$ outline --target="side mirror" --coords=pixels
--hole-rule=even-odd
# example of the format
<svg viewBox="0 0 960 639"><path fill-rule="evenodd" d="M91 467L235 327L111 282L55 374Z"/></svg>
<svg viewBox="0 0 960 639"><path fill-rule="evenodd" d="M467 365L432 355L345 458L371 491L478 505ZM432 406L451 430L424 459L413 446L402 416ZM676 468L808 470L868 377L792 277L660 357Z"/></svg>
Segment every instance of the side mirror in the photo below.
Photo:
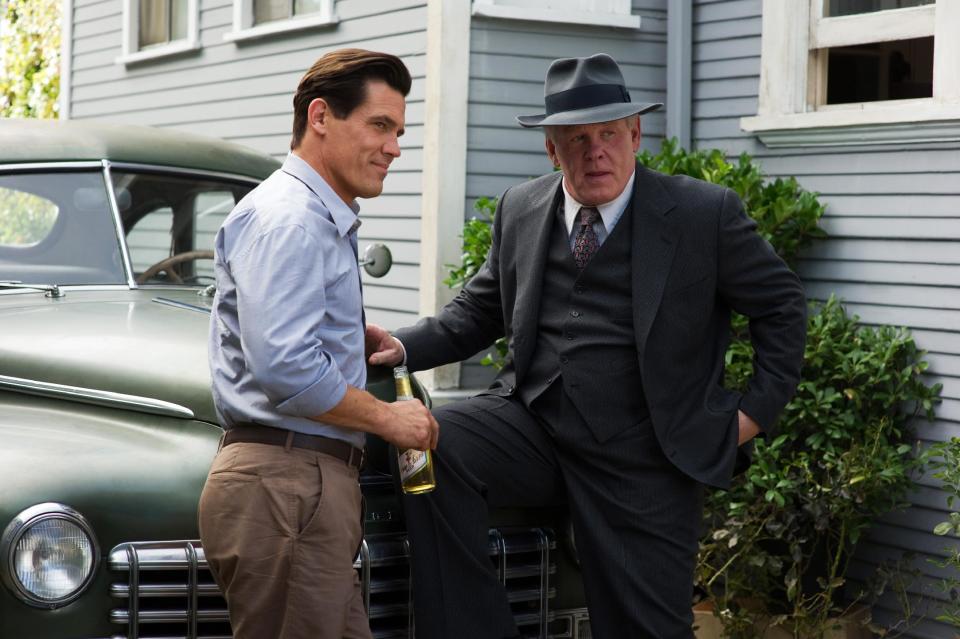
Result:
<svg viewBox="0 0 960 639"><path fill-rule="evenodd" d="M365 271L372 277L377 278L383 277L392 268L392 255L389 249L383 244L378 243L367 246L364 250L362 259L357 263L364 267Z"/></svg>

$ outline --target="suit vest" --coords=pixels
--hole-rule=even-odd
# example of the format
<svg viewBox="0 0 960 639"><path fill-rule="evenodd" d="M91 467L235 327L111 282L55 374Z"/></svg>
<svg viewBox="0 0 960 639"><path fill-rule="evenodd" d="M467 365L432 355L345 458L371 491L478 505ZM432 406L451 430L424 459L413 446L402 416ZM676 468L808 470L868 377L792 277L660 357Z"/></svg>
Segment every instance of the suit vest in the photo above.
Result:
<svg viewBox="0 0 960 639"><path fill-rule="evenodd" d="M646 418L648 414L642 383L633 324L631 263L632 217L629 206L582 272L574 264L561 204L555 216L543 279L538 321L538 336L530 367L519 385L520 397L528 406L559 378L562 382L564 390L596 437L601 442Z"/></svg>

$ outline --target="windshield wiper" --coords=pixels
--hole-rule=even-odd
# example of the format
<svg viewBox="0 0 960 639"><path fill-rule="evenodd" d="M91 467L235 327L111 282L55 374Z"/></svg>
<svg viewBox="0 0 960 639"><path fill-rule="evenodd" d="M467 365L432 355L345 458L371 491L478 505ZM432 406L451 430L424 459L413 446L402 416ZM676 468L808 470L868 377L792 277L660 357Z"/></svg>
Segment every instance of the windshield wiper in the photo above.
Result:
<svg viewBox="0 0 960 639"><path fill-rule="evenodd" d="M26 284L20 281L12 280L0 280L0 288L28 289L33 290L46 291L46 297L59 298L65 295L60 286L55 284Z"/></svg>

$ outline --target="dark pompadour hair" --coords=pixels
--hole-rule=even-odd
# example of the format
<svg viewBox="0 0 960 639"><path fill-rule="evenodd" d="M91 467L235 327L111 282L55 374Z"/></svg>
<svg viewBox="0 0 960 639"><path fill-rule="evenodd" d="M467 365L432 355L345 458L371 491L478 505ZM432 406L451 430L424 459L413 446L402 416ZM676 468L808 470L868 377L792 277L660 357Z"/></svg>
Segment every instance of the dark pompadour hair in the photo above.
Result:
<svg viewBox="0 0 960 639"><path fill-rule="evenodd" d="M308 107L315 98L323 98L329 105L335 117L341 119L345 118L366 99L367 82L371 80L381 80L404 96L408 95L412 81L409 71L401 60L394 55L358 49L340 49L326 54L317 60L301 79L293 100L294 114L293 133L291 149L298 148L306 131Z"/></svg>

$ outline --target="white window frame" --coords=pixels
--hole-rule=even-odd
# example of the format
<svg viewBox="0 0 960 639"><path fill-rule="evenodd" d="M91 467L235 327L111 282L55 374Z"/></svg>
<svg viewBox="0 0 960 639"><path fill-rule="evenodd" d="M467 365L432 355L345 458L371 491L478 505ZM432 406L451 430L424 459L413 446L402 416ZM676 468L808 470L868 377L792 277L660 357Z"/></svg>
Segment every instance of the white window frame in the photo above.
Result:
<svg viewBox="0 0 960 639"><path fill-rule="evenodd" d="M139 42L139 0L123 0L122 49L122 55L116 59L116 63L129 65L155 59L178 55L198 50L200 46L199 31L199 0L187 0L187 32L185 37L165 43L149 46L141 49Z"/></svg>
<svg viewBox="0 0 960 639"><path fill-rule="evenodd" d="M580 8L584 5L583 0L568 0L571 9L553 8L547 6L560 4L563 0L544 1L542 8L518 6L509 0L472 0L472 15L496 18L549 22L570 23L582 25L613 27L631 29L639 29L641 25L641 16L631 14L631 0L615 0L617 6L611 11L597 9L599 2L595 0L590 1L587 9Z"/></svg>
<svg viewBox="0 0 960 639"><path fill-rule="evenodd" d="M254 0L233 0L233 29L224 35L224 41L240 42L258 39L285 33L310 29L335 26L339 21L334 10L334 0L323 0L320 11L293 17L286 19L267 22L259 25L254 25Z"/></svg>
<svg viewBox="0 0 960 639"><path fill-rule="evenodd" d="M757 115L740 119L741 129L758 135L768 147L799 146L831 146L865 144L916 143L960 140L960 9L960 0L937 0L936 4L846 16L822 17L825 0L763 0L760 86ZM933 97L925 98L829 105L823 104L825 96L825 51L818 53L818 49L923 37L934 36Z"/></svg>

